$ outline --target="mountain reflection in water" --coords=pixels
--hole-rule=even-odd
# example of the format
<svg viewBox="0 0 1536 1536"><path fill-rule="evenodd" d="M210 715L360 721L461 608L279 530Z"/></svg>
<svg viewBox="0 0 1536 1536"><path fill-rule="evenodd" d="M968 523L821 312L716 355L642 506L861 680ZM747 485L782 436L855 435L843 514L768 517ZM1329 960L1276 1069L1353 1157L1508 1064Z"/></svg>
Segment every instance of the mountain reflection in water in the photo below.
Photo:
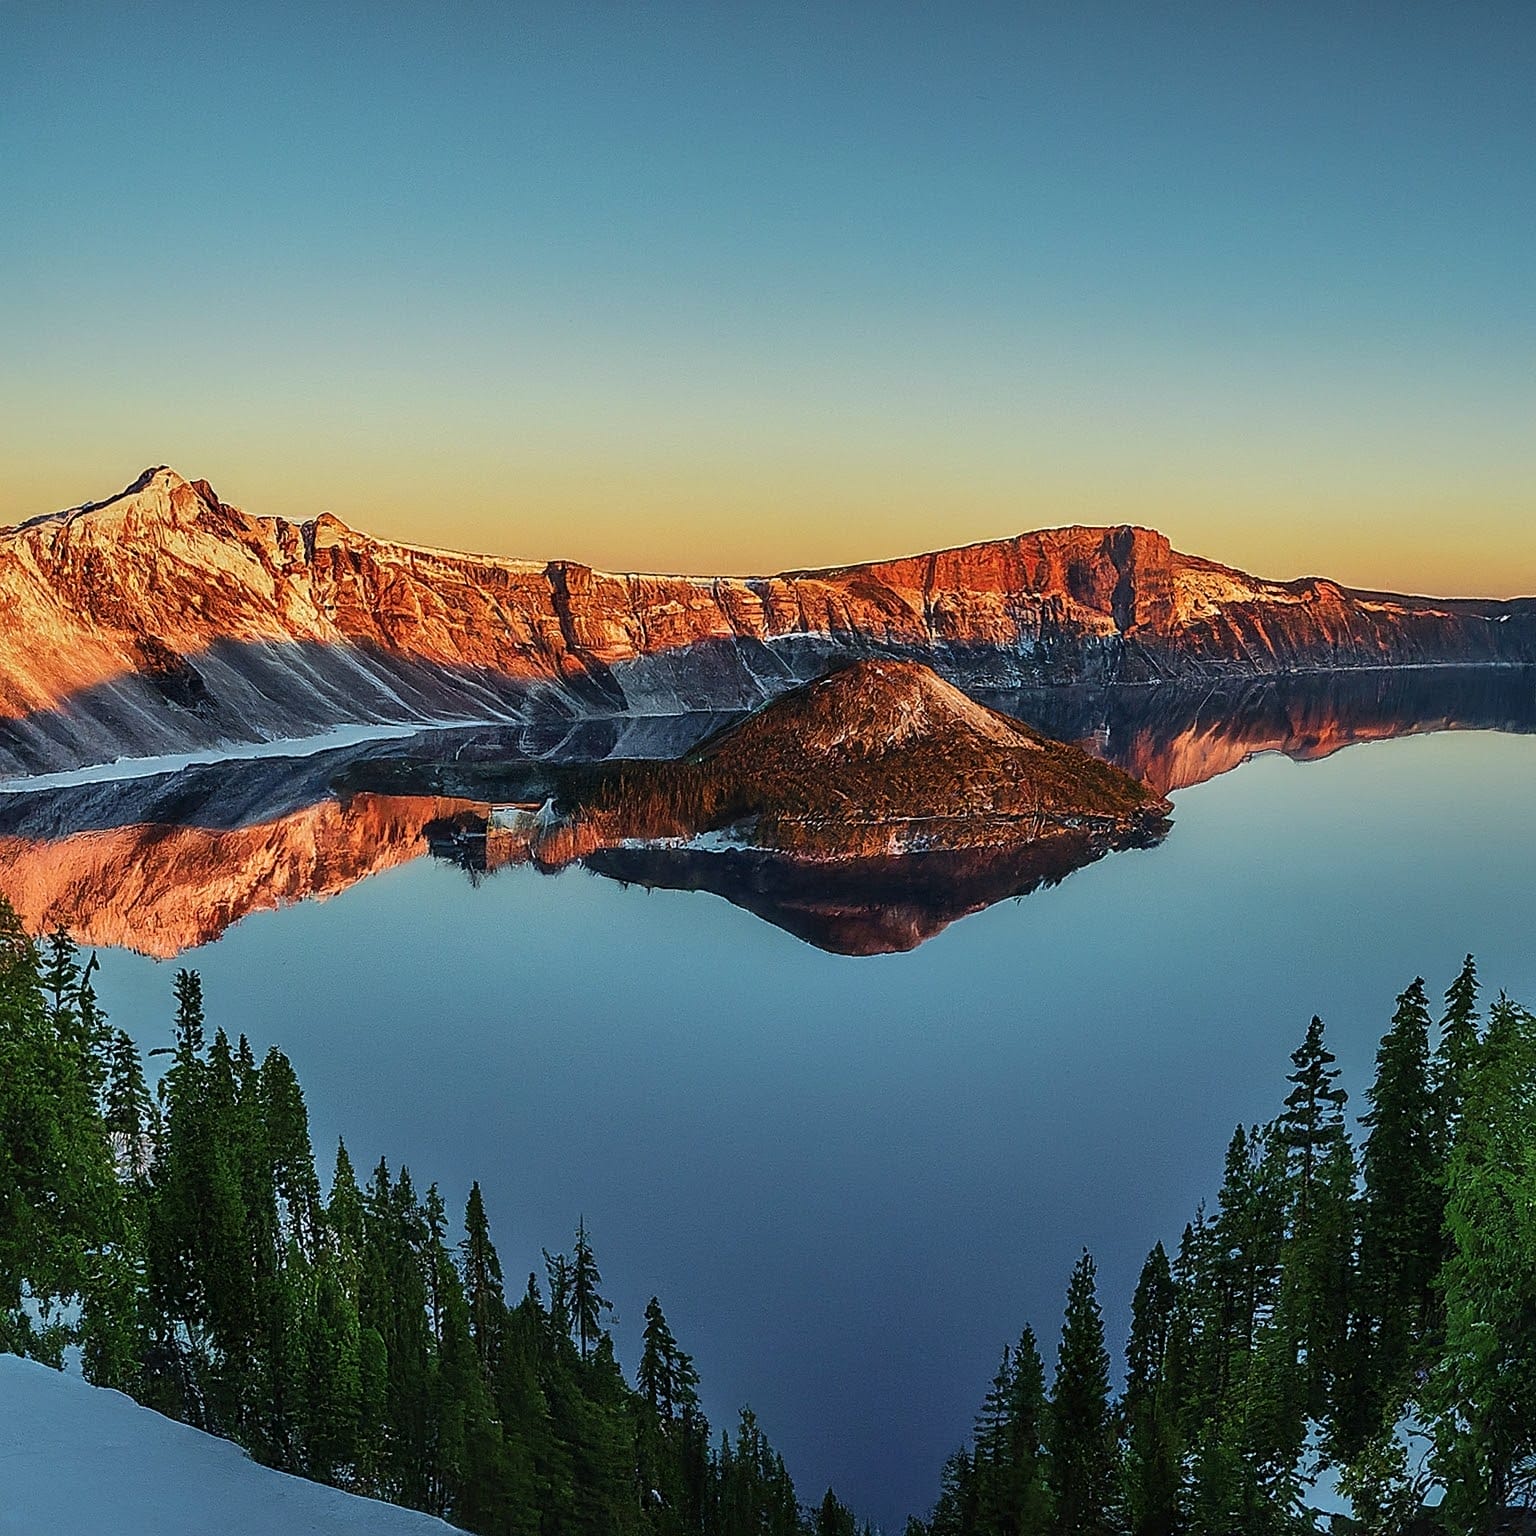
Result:
<svg viewBox="0 0 1536 1536"><path fill-rule="evenodd" d="M702 714L645 720L542 721L535 727L450 730L303 757L242 760L153 777L0 795L0 885L34 934L64 925L84 944L130 948L164 958L211 941L244 916L308 898L323 898L428 852L430 846L479 872L488 864L482 833L489 807L464 797L333 793L332 782L361 763L404 755L466 764L519 758L560 763L679 755L723 723L720 716ZM1210 685L1037 690L985 696L982 701L1110 761L1162 793L1197 785L1266 750L1309 761L1356 743L1445 729L1536 733L1536 674L1526 668L1447 668L1353 673ZM1059 840L808 863L765 852L677 846L607 847L579 860L599 875L647 886L711 891L822 948L860 954L911 948L959 917L1059 880L1105 849Z"/></svg>

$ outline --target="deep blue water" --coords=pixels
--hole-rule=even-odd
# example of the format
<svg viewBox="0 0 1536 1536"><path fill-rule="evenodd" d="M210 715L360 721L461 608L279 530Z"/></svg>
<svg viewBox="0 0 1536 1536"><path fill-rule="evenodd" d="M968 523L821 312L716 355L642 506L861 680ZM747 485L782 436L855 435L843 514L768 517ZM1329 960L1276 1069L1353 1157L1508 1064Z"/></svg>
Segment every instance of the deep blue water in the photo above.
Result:
<svg viewBox="0 0 1536 1536"><path fill-rule="evenodd" d="M1059 886L962 920L911 954L855 959L825 954L709 895L625 888L578 870L553 878L514 868L473 887L458 869L424 858L321 902L253 916L179 962L202 970L212 1021L288 1050L306 1089L323 1166L339 1132L362 1167L384 1153L460 1206L472 1178L481 1179L509 1278L566 1243L584 1214L617 1309L619 1355L633 1365L645 1299L658 1292L680 1342L696 1354L717 1428L750 1402L809 1499L828 1485L890 1530L931 1502L944 1456L962 1440L1003 1346L1027 1320L1053 1349L1066 1273L1083 1245L1096 1254L1112 1349L1122 1344L1131 1285L1151 1243L1176 1240L1197 1199L1213 1192L1231 1127L1275 1112L1290 1052L1317 1010L1358 1094L1397 991L1421 971L1438 993L1472 949L1491 988L1536 999L1536 739L1479 732L1434 735L1354 747L1318 764L1267 756L1178 796L1175 831L1159 849L1112 855ZM165 1043L173 966L117 951L103 956L103 997L144 1046Z"/></svg>

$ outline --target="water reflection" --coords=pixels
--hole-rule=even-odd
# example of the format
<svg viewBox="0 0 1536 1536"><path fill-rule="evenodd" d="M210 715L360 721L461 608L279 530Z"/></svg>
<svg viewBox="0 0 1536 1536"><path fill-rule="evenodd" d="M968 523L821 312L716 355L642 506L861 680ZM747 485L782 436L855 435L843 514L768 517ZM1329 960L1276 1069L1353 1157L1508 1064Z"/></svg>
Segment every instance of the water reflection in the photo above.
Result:
<svg viewBox="0 0 1536 1536"><path fill-rule="evenodd" d="M0 884L34 933L62 923L87 944L130 948L165 958L210 941L249 913L334 893L436 848L478 874L494 863L473 840L490 807L470 795L335 794L334 782L403 751L394 741L300 758L234 762L152 778L0 796ZM1357 742L1454 728L1536 733L1536 673L1524 668L1466 668L1343 674L1223 685L1050 689L986 696L985 702L1113 762L1162 794L1208 780L1267 750L1312 760ZM1049 886L1106 849L1084 842L1004 846L812 864L755 852L613 846L590 852L581 862L600 875L647 886L712 892L818 946L854 955L911 948L956 919L1005 898ZM529 731L503 728L428 733L405 744L408 757L462 768L522 756L537 786L538 763L678 755L722 723L721 717L703 714L659 719L582 721Z"/></svg>

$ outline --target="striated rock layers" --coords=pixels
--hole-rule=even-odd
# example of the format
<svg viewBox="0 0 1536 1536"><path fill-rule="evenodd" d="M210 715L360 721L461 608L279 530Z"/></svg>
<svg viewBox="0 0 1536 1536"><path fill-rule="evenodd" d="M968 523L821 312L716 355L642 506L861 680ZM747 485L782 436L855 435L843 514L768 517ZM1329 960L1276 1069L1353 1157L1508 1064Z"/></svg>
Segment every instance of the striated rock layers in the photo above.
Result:
<svg viewBox="0 0 1536 1536"><path fill-rule="evenodd" d="M222 503L208 485L162 468L149 471L118 497L0 531L0 772L23 774L217 744L308 735L342 724L749 709L839 661L881 655L923 661L966 689L1431 664L1536 661L1536 601L1437 600L1352 591L1322 579L1270 583L1172 550L1163 536L1141 528L1062 528L920 556L756 579L603 574L570 562L536 563L425 550L368 538L327 515L303 524L250 515Z"/></svg>

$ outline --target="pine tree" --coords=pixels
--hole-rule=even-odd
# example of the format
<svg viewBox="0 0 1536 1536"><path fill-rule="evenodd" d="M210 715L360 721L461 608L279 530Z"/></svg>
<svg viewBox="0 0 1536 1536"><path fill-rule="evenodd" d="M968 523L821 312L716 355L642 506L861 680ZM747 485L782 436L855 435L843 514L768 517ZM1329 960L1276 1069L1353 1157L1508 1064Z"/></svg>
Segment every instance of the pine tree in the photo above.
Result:
<svg viewBox="0 0 1536 1536"><path fill-rule="evenodd" d="M947 1459L942 1470L940 1493L927 1528L927 1536L978 1536L973 1468L969 1452L962 1448Z"/></svg>
<svg viewBox="0 0 1536 1536"><path fill-rule="evenodd" d="M1009 1426L1013 1374L1012 1349L1005 1344L999 1366L974 1425L972 1462L977 1528L1001 1536L1012 1536L1015 1526L1012 1447Z"/></svg>
<svg viewBox="0 0 1536 1536"><path fill-rule="evenodd" d="M1349 1371L1349 1310L1353 1276L1355 1163L1344 1116L1348 1095L1339 1085L1334 1055L1326 1048L1322 1020L1314 1015L1302 1044L1292 1055L1293 1071L1286 1080L1292 1085L1273 1135L1287 1157L1288 1209L1282 1286L1305 1361L1305 1405L1312 1418L1323 1419Z"/></svg>
<svg viewBox="0 0 1536 1536"><path fill-rule="evenodd" d="M289 1059L274 1046L262 1061L256 1085L265 1151L271 1165L271 1184L280 1203L281 1227L285 1236L297 1242L306 1256L315 1257L321 1208L320 1187L315 1167L305 1100Z"/></svg>
<svg viewBox="0 0 1536 1536"><path fill-rule="evenodd" d="M585 1229L584 1218L578 1224L570 1277L570 1297L574 1326L582 1357L586 1358L602 1333L602 1316L612 1311L611 1303L600 1294L601 1276Z"/></svg>
<svg viewBox="0 0 1536 1536"><path fill-rule="evenodd" d="M1455 1245L1441 1275L1446 1311L1445 1343L1424 1396L1433 1415L1435 1469L1446 1487L1444 1511L1455 1530L1472 1532L1500 1530L1506 1508L1536 1499L1536 1155L1536 1017L1501 998L1491 1009L1486 1037L1475 1053L1468 1077L1462 1128L1448 1168L1448 1224Z"/></svg>
<svg viewBox="0 0 1536 1536"><path fill-rule="evenodd" d="M1009 1392L1007 1421L1011 1475L1013 1529L1021 1536L1041 1536L1050 1529L1051 1510L1044 1445L1047 1408L1044 1369L1033 1330L1026 1324L1013 1351L1013 1366Z"/></svg>
<svg viewBox="0 0 1536 1536"><path fill-rule="evenodd" d="M1433 1121L1435 1106L1430 1076L1429 1009L1421 978L1399 996L1397 1010L1377 1052L1375 1080L1367 1095L1371 1108L1361 1121L1370 1129L1361 1160L1364 1183L1360 1241L1361 1297L1368 1321L1364 1338L1367 1364L1364 1394L1367 1434L1386 1422L1411 1390L1413 1368L1421 1362L1421 1340L1434 1308L1432 1286L1442 1256L1440 1167Z"/></svg>
<svg viewBox="0 0 1536 1536"><path fill-rule="evenodd" d="M554 1333L563 1338L570 1338L574 1326L573 1305L573 1271L571 1261L565 1253L551 1254L546 1248L543 1252L550 1293L549 1317ZM535 1283L530 1276L530 1288Z"/></svg>
<svg viewBox="0 0 1536 1536"><path fill-rule="evenodd" d="M1440 1022L1440 1036L1431 1065L1436 1126L1442 1164L1449 1156L1460 1127L1469 1078L1476 1056L1480 1037L1479 986L1474 958L1468 954L1458 975L1445 994L1445 1011Z"/></svg>
<svg viewBox="0 0 1536 1536"><path fill-rule="evenodd" d="M114 1031L111 1039L106 1086L104 1092L104 1121L111 1139L118 1165L128 1179L142 1187L147 1177L151 1163L155 1130L154 1104L147 1087L138 1050L129 1036L123 1031Z"/></svg>
<svg viewBox="0 0 1536 1536"><path fill-rule="evenodd" d="M465 1214L465 1236L459 1245L464 1288L471 1332L481 1366L488 1376L493 1376L497 1367L506 1308L500 1260L491 1238L480 1186L478 1181L472 1183Z"/></svg>
<svg viewBox="0 0 1536 1536"><path fill-rule="evenodd" d="M1050 1491L1053 1497L1056 1529L1064 1536L1086 1536L1110 1530L1114 1485L1114 1461L1109 1402L1109 1357L1105 1347L1102 1317L1096 1295L1094 1261L1086 1249L1070 1276L1060 1347L1051 1396L1047 1442Z"/></svg>
<svg viewBox="0 0 1536 1536"><path fill-rule="evenodd" d="M1166 1252L1160 1242L1155 1245L1141 1271L1132 1304L1132 1317L1126 1349L1126 1379L1120 1407L1124 1443L1123 1472L1126 1517L1132 1536L1171 1536L1178 1524L1181 1483L1181 1443L1171 1370L1173 1364L1175 1313L1179 1293Z"/></svg>
<svg viewBox="0 0 1536 1536"><path fill-rule="evenodd" d="M645 1307L642 1341L642 1354L637 1373L637 1385L652 1409L662 1420L671 1421L681 1405L682 1384L679 1378L680 1351L657 1298L653 1296Z"/></svg>
<svg viewBox="0 0 1536 1536"><path fill-rule="evenodd" d="M69 940L59 935L51 945L47 982L38 949L24 933L13 909L0 897L0 1347L59 1364L71 1330L56 1310L78 1299L88 1302L104 1281L103 1258L119 1235L122 1215L109 1138L100 1115L93 1066L80 1035L77 1009L79 972Z"/></svg>
<svg viewBox="0 0 1536 1536"><path fill-rule="evenodd" d="M858 1536L856 1519L852 1511L838 1499L833 1489L829 1487L815 1512L811 1528L812 1536Z"/></svg>

